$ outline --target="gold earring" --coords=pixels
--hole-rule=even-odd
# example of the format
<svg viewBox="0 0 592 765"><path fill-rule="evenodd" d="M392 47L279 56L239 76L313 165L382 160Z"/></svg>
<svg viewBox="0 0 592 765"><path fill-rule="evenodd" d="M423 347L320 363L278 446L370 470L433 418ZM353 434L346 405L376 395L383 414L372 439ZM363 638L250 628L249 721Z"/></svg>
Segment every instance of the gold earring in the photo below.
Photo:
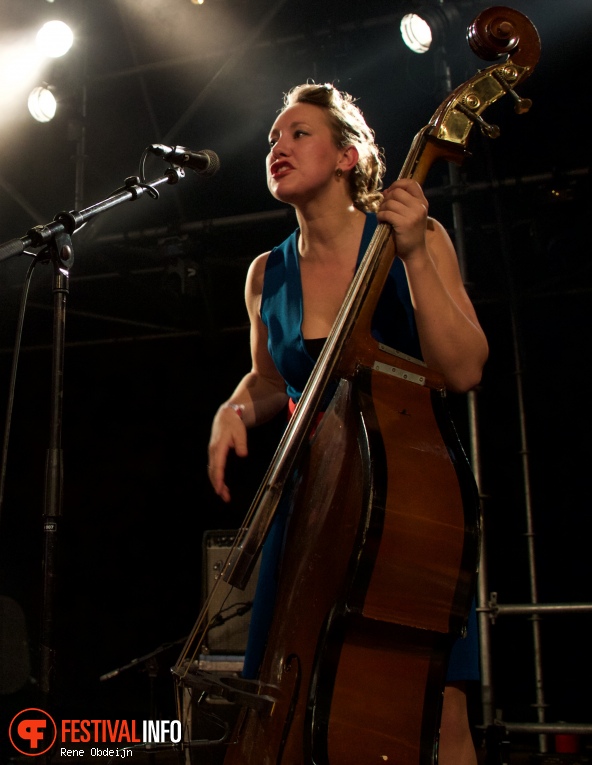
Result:
<svg viewBox="0 0 592 765"><path fill-rule="evenodd" d="M338 178L341 178L343 174L343 172L341 168L337 168L335 172L335 176Z"/></svg>

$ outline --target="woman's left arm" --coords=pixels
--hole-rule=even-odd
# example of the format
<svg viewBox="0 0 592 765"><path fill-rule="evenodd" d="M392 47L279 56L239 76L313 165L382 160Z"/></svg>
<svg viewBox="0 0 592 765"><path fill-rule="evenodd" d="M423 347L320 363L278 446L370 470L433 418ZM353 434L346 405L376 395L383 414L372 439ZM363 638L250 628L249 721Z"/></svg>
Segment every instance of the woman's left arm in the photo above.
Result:
<svg viewBox="0 0 592 765"><path fill-rule="evenodd" d="M449 236L441 224L428 217L428 204L421 188L416 182L407 179L396 182L386 190L383 203L378 213L379 220L392 225L397 254L405 265L424 360L429 367L441 372L450 390L461 392L469 390L479 383L488 353L488 344L462 280L455 250Z"/></svg>

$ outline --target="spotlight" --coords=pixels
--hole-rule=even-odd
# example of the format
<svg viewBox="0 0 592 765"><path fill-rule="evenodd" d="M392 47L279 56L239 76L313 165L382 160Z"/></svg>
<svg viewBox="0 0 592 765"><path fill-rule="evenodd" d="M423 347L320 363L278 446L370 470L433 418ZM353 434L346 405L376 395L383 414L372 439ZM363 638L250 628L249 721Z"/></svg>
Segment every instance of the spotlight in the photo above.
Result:
<svg viewBox="0 0 592 765"><path fill-rule="evenodd" d="M400 26L401 35L406 45L415 53L422 54L428 51L432 42L432 34L431 29L427 21L417 14L410 13L403 16Z"/></svg>
<svg viewBox="0 0 592 765"><path fill-rule="evenodd" d="M39 122L49 122L55 115L57 107L56 99L50 89L46 86L40 86L33 89L30 94L28 100L28 107L29 111L35 120Z"/></svg>
<svg viewBox="0 0 592 765"><path fill-rule="evenodd" d="M420 4L415 11L405 14L402 18L400 25L401 34L404 42L413 52L420 54L426 53L433 44L441 44L453 23L458 20L458 11L452 6L446 6L441 3L436 5Z"/></svg>
<svg viewBox="0 0 592 765"><path fill-rule="evenodd" d="M72 31L68 25L61 21L50 21L43 25L37 34L36 41L37 47L47 56L53 58L57 58L62 56L69 51L73 43L73 35Z"/></svg>

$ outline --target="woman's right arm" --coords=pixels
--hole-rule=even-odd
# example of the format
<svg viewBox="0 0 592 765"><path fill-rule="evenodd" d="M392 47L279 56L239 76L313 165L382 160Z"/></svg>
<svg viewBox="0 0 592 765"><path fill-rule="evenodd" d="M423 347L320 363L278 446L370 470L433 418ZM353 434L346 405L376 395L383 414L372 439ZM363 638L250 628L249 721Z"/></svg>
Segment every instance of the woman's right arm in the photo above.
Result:
<svg viewBox="0 0 592 765"><path fill-rule="evenodd" d="M250 340L252 363L252 370L243 377L228 400L219 407L213 421L208 451L208 474L214 490L226 502L230 501L230 493L224 479L228 453L232 448L239 457L247 456L247 428L266 422L280 412L288 400L283 379L275 367L267 348L267 330L260 317L261 298L265 268L268 252L254 260L249 269L246 282L245 298L250 321Z"/></svg>

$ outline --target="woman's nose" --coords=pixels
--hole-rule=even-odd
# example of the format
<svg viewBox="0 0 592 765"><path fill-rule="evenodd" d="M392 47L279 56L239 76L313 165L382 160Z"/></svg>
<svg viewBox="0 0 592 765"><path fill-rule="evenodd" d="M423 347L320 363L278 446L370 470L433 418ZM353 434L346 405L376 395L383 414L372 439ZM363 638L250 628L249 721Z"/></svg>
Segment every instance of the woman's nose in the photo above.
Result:
<svg viewBox="0 0 592 765"><path fill-rule="evenodd" d="M286 141L282 137L278 137L272 147L271 152L274 157L278 157L286 154L287 150L287 146Z"/></svg>

